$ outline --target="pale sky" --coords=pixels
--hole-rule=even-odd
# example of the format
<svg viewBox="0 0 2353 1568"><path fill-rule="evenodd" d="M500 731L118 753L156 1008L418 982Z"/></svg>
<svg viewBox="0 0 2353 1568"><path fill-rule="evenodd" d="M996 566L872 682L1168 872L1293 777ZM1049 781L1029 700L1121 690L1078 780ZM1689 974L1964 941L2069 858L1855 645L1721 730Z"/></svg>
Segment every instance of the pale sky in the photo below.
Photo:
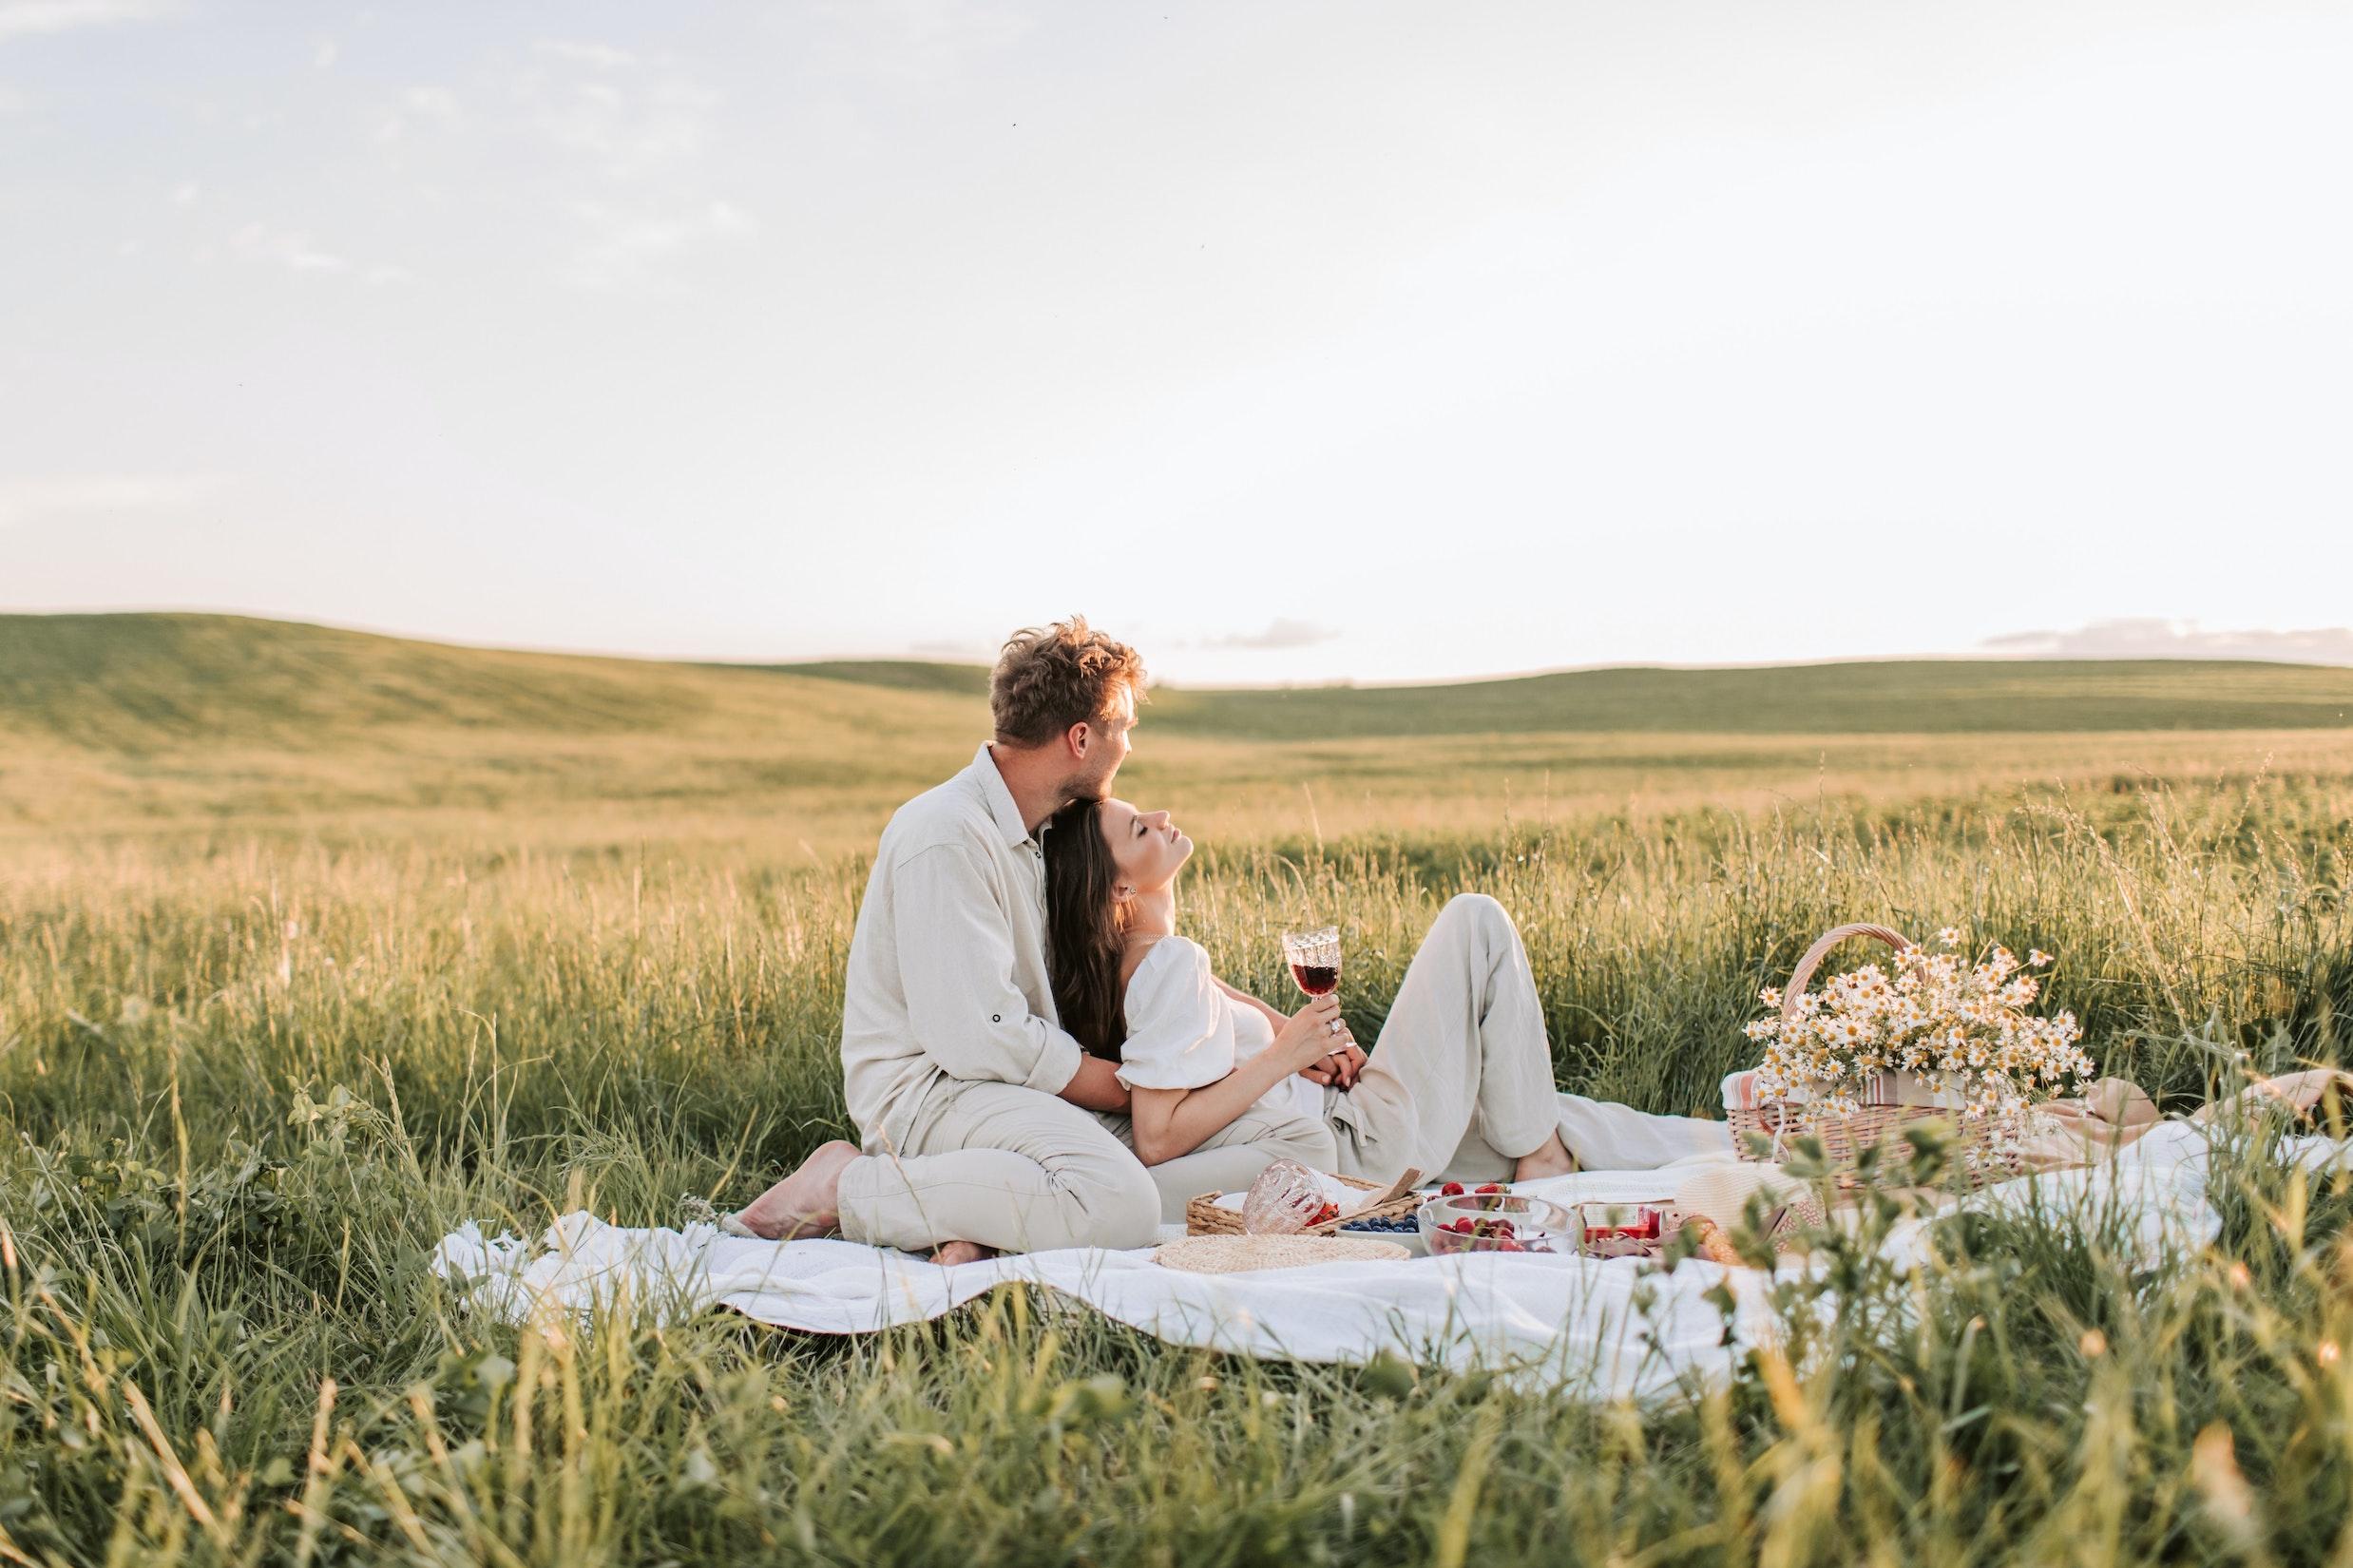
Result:
<svg viewBox="0 0 2353 1568"><path fill-rule="evenodd" d="M495 644L729 658L983 657L1007 627L1081 609L1185 682L1431 678L1591 663L1750 661L1936 652L2133 619L2143 641L2343 627L2353 576L2353 4L1414 3L624 5L0 1L0 608L219 608Z"/></svg>

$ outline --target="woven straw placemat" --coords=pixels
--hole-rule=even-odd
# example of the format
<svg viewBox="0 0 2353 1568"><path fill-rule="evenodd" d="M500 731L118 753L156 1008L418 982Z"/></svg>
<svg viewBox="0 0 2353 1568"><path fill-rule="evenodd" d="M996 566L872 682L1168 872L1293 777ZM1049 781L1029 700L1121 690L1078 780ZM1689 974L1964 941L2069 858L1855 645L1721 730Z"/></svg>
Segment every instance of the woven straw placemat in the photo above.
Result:
<svg viewBox="0 0 2353 1568"><path fill-rule="evenodd" d="M1369 1238L1289 1235L1222 1234L1191 1236L1160 1246L1152 1252L1152 1261L1165 1267L1195 1272L1220 1273L1296 1267L1330 1262L1403 1260L1411 1254L1397 1243Z"/></svg>

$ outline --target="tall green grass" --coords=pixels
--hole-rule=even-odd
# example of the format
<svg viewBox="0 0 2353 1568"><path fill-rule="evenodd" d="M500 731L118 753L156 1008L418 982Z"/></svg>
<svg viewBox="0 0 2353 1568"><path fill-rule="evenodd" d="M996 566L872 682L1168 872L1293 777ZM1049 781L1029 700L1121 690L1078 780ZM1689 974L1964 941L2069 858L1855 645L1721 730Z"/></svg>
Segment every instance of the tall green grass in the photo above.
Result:
<svg viewBox="0 0 2353 1568"><path fill-rule="evenodd" d="M674 1222L682 1195L737 1199L843 1124L833 1031L860 869L710 853L545 853L498 843L333 847L178 840L19 846L0 880L0 1558L39 1562L173 1561L1859 1562L2353 1561L2343 1505L2353 1486L2353 1255L2344 1180L2291 1172L2258 1129L2216 1162L2223 1240L2178 1273L2151 1277L2095 1214L1942 1226L1923 1270L1891 1276L1866 1234L1818 1237L1840 1312L1789 1287L1789 1351L1648 1409L1563 1399L1503 1378L1245 1363L1171 1348L1016 1292L923 1328L835 1342L620 1305L591 1322L510 1329L475 1319L427 1271L430 1245L465 1218L529 1233L572 1206L638 1225ZM1367 1039L1436 908L1463 888L1495 892L1521 920L1565 1084L1659 1110L1711 1110L1754 998L1822 927L1851 918L1942 926L2060 954L2051 1003L2077 1009L2101 1061L2182 1109L2257 1072L2341 1057L2353 1014L2353 791L2307 780L2084 801L1537 822L1482 834L1266 842L1220 851L1188 875L1182 918L1232 978L1284 996L1276 929L1310 909L1339 920L1349 947L1344 999Z"/></svg>

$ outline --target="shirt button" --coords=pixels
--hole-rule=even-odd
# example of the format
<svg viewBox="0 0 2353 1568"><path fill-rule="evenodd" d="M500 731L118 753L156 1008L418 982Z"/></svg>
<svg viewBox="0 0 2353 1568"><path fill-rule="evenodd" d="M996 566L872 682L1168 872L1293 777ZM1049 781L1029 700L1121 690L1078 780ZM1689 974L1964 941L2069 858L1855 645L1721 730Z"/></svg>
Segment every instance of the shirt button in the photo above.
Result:
<svg viewBox="0 0 2353 1568"><path fill-rule="evenodd" d="M991 1023L1002 1023L1001 1015L992 1014L991 1019Z"/></svg>

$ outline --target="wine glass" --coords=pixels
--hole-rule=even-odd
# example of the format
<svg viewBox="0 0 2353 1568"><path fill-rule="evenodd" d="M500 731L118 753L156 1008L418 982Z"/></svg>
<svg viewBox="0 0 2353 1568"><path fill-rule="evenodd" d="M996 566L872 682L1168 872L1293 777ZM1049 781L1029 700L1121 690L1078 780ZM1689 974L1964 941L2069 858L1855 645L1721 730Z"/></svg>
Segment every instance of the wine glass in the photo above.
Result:
<svg viewBox="0 0 2353 1568"><path fill-rule="evenodd" d="M1286 959L1295 981L1302 991L1311 997L1322 997L1335 991L1341 972L1340 938L1336 927L1330 926L1285 931L1281 937Z"/></svg>
<svg viewBox="0 0 2353 1568"><path fill-rule="evenodd" d="M1340 974L1341 959L1339 933L1333 925L1314 928L1285 931L1281 938L1286 959L1300 989L1309 996L1320 997L1335 990Z"/></svg>
<svg viewBox="0 0 2353 1568"><path fill-rule="evenodd" d="M1243 1232L1250 1234L1296 1234L1322 1221L1327 1202L1321 1178L1297 1161L1277 1158L1269 1165L1247 1191L1243 1207Z"/></svg>

